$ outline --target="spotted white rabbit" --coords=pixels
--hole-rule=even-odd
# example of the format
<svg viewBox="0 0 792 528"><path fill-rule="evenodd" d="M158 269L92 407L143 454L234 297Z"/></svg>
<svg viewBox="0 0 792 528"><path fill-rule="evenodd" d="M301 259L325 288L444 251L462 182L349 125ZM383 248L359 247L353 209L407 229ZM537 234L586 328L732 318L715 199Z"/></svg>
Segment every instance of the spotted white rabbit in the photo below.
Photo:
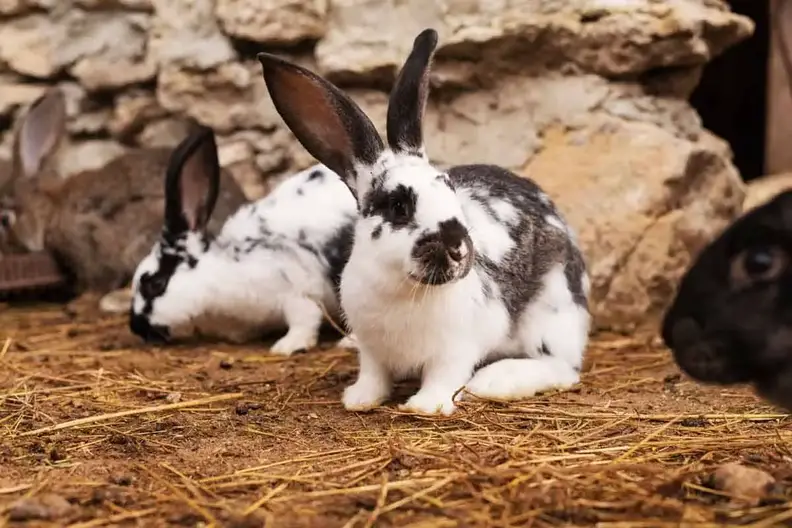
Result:
<svg viewBox="0 0 792 528"><path fill-rule="evenodd" d="M387 148L362 110L338 88L310 71L269 53L258 54L267 86L277 111L308 152L340 175L359 204L352 253L340 279L341 303L349 325L357 338L360 368L357 381L344 391L343 403L348 410L368 410L387 400L396 379L421 375L421 388L400 408L421 414L452 413L464 387L476 396L514 400L553 388L569 388L578 381L590 324L586 267L574 235L546 194L533 182L493 165L460 165L443 172L432 166L426 155L422 135L422 119L427 99L430 64L437 44L437 32L428 28L419 35L390 95L387 117Z"/></svg>
<svg viewBox="0 0 792 528"><path fill-rule="evenodd" d="M315 346L323 319L321 303L333 318L339 321L338 280L351 248L356 204L339 177L324 166L318 165L291 176L261 200L245 205L228 219L217 237L213 240L206 230L218 194L219 168L214 137L210 129L206 136L187 143L173 153L166 177L164 228L159 240L138 267L133 278L133 297L130 319L131 331L149 341L167 341L197 333L238 342L254 339L263 333L288 327L287 333L272 346L272 353L286 355Z"/></svg>

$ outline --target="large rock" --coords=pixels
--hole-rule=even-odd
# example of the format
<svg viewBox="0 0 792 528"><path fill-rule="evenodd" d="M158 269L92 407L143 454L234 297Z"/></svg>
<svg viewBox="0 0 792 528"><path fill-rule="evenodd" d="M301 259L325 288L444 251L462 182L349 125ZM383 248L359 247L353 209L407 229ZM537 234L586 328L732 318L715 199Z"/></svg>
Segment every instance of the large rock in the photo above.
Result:
<svg viewBox="0 0 792 528"><path fill-rule="evenodd" d="M233 59L235 53L228 38L222 33L214 15L215 0L152 0L155 10L153 25L150 33L149 50L155 62L160 65L177 65L182 67L202 70L212 68Z"/></svg>
<svg viewBox="0 0 792 528"><path fill-rule="evenodd" d="M330 13L327 34L317 45L316 55L321 70L331 76L390 77L407 54L418 31L427 27L435 27L440 35L438 58L452 58L476 62L478 69L556 67L565 63L607 77L635 77L652 69L676 66L689 67L704 64L726 48L750 35L754 26L750 19L731 13L721 1L679 0L664 2L652 0L582 0L561 2L557 0L534 0L527 6L525 1L473 2L466 0L407 0L403 1L359 0L334 0Z"/></svg>
<svg viewBox="0 0 792 528"><path fill-rule="evenodd" d="M554 199L578 234L580 243L588 262L592 283L592 308L597 326L621 329L653 321L665 310L677 283L693 256L740 213L745 193L739 174L729 161L704 142L685 141L649 124L604 121L600 127L571 132L556 128L546 132L542 151L525 167L525 173L536 180Z"/></svg>
<svg viewBox="0 0 792 528"><path fill-rule="evenodd" d="M35 10L47 10L53 8L58 0L0 0L0 16L10 16L23 14Z"/></svg>
<svg viewBox="0 0 792 528"><path fill-rule="evenodd" d="M520 168L543 147L543 130L555 124L561 124L571 130L595 126L601 122L600 117L609 117L613 123L628 122L649 123L680 139L696 141L706 136L697 113L684 101L652 96L645 93L639 85L627 83L615 84L595 75L568 76L552 73L539 76L516 76L502 77L486 89L462 92L454 96L433 94L428 106L424 122L427 150L433 161L443 166L484 162L497 163L512 169ZM349 93L373 121L380 133L384 135L388 97L386 93L372 90L348 89Z"/></svg>
<svg viewBox="0 0 792 528"><path fill-rule="evenodd" d="M167 66L161 71L157 88L157 98L162 107L173 113L187 115L221 133L226 133L241 129L271 129L282 122L269 97L261 73L261 67L256 61L245 63L230 62L208 71L199 71Z"/></svg>
<svg viewBox="0 0 792 528"><path fill-rule="evenodd" d="M66 65L54 58L54 50L57 43L63 40L64 31L56 25L45 15L36 14L9 20L0 25L0 40L3 44L0 48L0 59L16 72L29 76L43 79L52 76L61 70Z"/></svg>
<svg viewBox="0 0 792 528"><path fill-rule="evenodd" d="M86 12L77 8L50 14L33 14L12 19L0 25L0 58L18 73L37 78L46 78L56 76L68 68L70 73L89 89L116 88L153 79L156 70L146 57L146 46L148 35L149 15L142 13L127 13L115 11Z"/></svg>
<svg viewBox="0 0 792 528"><path fill-rule="evenodd" d="M326 30L325 18L328 10L328 0L268 0L264 2L260 0L217 0L216 14L222 27L226 33L234 37L274 45L287 45L306 40L314 40L323 36Z"/></svg>
<svg viewBox="0 0 792 528"><path fill-rule="evenodd" d="M176 117L166 117L148 123L135 138L134 143L142 147L160 147L173 148L181 142L190 132L190 124L188 120Z"/></svg>
<svg viewBox="0 0 792 528"><path fill-rule="evenodd" d="M66 103L67 123L67 131L73 136L87 137L94 136L103 136L107 131L113 108L101 98L94 98L77 82L61 82L58 87L64 95Z"/></svg>
<svg viewBox="0 0 792 528"><path fill-rule="evenodd" d="M167 115L167 111L160 106L154 93L141 90L135 90L120 95L116 98L112 117L109 124L109 129L112 135L124 141L128 141L143 130L146 125L152 121L163 118Z"/></svg>
<svg viewBox="0 0 792 528"><path fill-rule="evenodd" d="M792 189L792 173L784 173L768 176L766 176L750 181L747 186L747 191L745 200L743 204L743 211L746 212L768 201L780 193L787 190Z"/></svg>

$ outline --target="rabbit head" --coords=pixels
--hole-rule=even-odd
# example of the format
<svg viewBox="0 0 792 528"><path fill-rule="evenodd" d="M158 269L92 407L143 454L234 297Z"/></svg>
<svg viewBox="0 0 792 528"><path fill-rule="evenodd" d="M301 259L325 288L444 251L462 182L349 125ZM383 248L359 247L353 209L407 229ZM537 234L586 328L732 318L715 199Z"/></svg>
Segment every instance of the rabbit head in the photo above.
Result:
<svg viewBox="0 0 792 528"><path fill-rule="evenodd" d="M438 40L436 31L428 29L419 34L390 94L387 116L387 147L372 123L355 102L338 88L313 72L271 54L258 53L267 87L277 111L307 151L341 177L357 200L359 216L354 242L357 250L371 254L384 274L402 284L407 278L426 285L440 285L460 280L468 274L472 266L474 253L463 212L447 174L433 166L425 153L422 128L422 121L428 97L430 66Z"/></svg>
<svg viewBox="0 0 792 528"><path fill-rule="evenodd" d="M661 334L682 370L698 381L721 384L754 383L761 395L792 410L792 191L785 191L761 206L746 213L727 228L698 255L681 280L675 297L663 318Z"/></svg>
<svg viewBox="0 0 792 528"><path fill-rule="evenodd" d="M210 238L207 227L218 197L220 174L216 141L212 129L200 127L180 143L172 153L165 177L165 201L164 224L160 239L137 267L132 282L133 299L130 317L130 331L150 341L165 341L190 323L195 290L190 283L190 271L194 269L199 259L209 248Z"/></svg>
<svg viewBox="0 0 792 528"><path fill-rule="evenodd" d="M0 206L0 228L4 230L4 239L28 251L39 251L44 249L44 236L46 224L54 208L53 197L61 182L55 168L56 156L65 132L66 110L64 94L58 89L53 87L32 103L22 119L14 140L11 174L1 192L3 196Z"/></svg>

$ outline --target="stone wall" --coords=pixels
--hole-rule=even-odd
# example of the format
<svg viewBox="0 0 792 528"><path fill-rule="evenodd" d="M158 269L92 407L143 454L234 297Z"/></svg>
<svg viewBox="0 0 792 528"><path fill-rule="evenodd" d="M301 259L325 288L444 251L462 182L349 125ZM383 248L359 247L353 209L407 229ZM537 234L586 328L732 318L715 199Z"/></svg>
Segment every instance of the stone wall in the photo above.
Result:
<svg viewBox="0 0 792 528"><path fill-rule="evenodd" d="M640 324L663 309L676 278L692 253L739 212L744 191L726 145L703 130L699 118L685 101L697 83L703 64L752 33L752 22L730 12L721 0L0 0L0 122L6 127L3 145L7 156L14 117L48 85L59 83L68 94L70 143L62 167L64 174L99 164L133 146L173 145L184 136L186 116L213 127L220 136L221 162L235 174L251 197L261 196L277 178L314 162L285 128L269 100L254 53L274 50L322 73L348 91L383 130L388 89L417 32L430 25L441 33L425 127L429 155L440 165L475 162L496 162L534 178L549 190L576 229L590 263L597 320L603 325Z"/></svg>

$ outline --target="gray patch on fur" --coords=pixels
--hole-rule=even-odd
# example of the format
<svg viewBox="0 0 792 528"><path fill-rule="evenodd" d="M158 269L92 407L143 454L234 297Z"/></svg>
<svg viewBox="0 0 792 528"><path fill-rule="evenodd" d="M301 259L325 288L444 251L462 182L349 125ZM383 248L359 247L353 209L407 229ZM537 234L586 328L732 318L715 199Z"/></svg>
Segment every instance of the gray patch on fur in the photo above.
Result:
<svg viewBox="0 0 792 528"><path fill-rule="evenodd" d="M519 177L500 167L488 165L466 165L454 167L448 172L455 189L468 190L472 198L489 215L506 228L515 245L497 265L484 255L478 254L476 258L475 269L498 285L501 298L511 318L513 329L526 308L542 288L542 280L552 267L560 263L564 265L565 273L574 301L582 307L588 307L582 286L586 266L580 251L571 241L566 233L547 223L544 218L549 214L562 221L562 216L536 183L529 179ZM505 226L492 205L493 200L500 200L514 207L520 213L513 225Z"/></svg>

